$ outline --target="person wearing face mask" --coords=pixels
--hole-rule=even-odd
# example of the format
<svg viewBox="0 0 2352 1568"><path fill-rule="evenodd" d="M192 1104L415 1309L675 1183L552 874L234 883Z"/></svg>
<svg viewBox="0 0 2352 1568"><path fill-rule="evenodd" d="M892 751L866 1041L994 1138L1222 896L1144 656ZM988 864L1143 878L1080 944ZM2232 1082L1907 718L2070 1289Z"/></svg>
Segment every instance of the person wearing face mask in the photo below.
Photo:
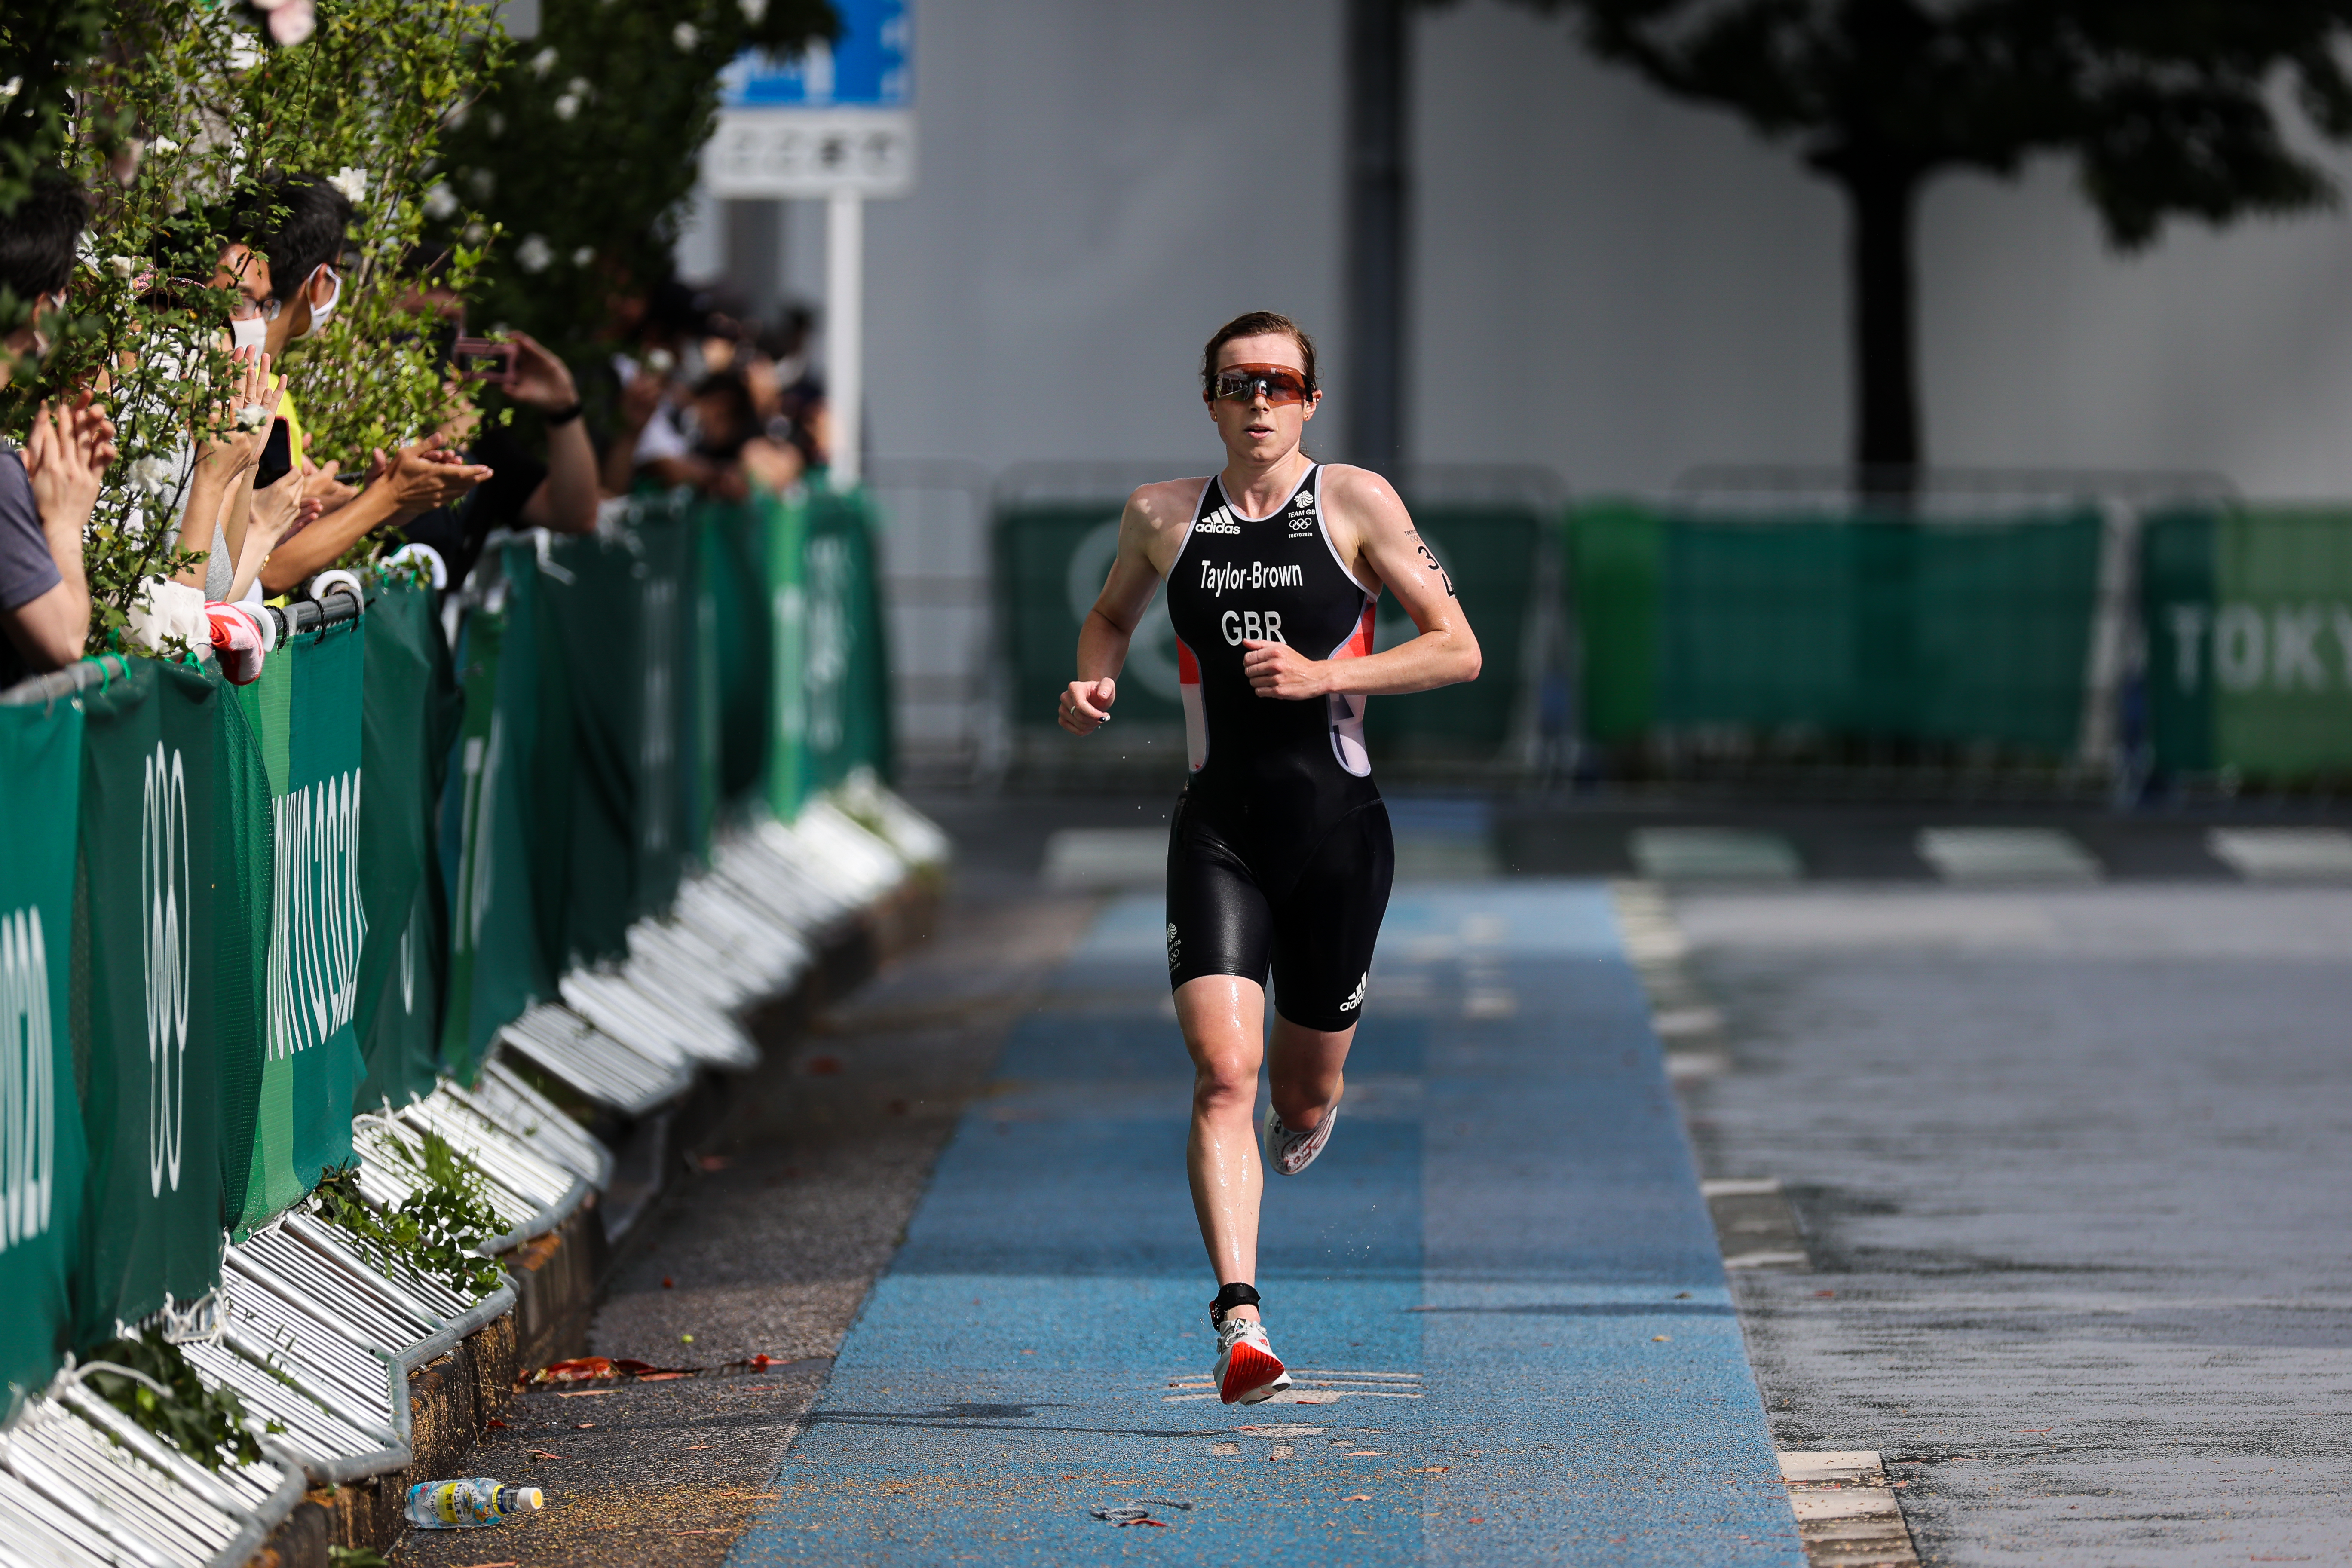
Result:
<svg viewBox="0 0 2352 1568"><path fill-rule="evenodd" d="M79 659L87 640L90 604L82 556L83 533L113 449L113 426L86 394L41 405L24 447L0 450L0 689ZM7 384L21 362L38 359L48 349L54 319L64 310L77 238L89 210L85 197L59 174L37 175L31 192L0 217L0 321L9 323L0 356L0 387Z"/></svg>
<svg viewBox="0 0 2352 1568"><path fill-rule="evenodd" d="M232 290L231 335L236 350L257 350L276 363L289 345L317 332L338 307L344 284L337 268L352 210L347 198L325 179L310 174L268 175L231 208L213 284ZM305 493L335 505L315 522L299 523L263 559L250 595L284 593L333 563L369 532L452 503L491 475L489 468L456 461L438 434L387 455L376 451L369 482L353 499L337 483L332 466L309 468L299 411L281 388L276 416L287 424L295 463L311 480ZM242 552L244 518L234 510L217 534L206 583L226 582Z"/></svg>

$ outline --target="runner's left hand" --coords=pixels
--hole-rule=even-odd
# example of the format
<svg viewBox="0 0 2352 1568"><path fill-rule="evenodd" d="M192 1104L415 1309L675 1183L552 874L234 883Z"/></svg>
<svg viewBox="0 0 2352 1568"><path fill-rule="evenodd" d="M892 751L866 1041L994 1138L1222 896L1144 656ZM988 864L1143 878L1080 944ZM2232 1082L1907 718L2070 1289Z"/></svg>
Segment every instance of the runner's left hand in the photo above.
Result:
<svg viewBox="0 0 2352 1568"><path fill-rule="evenodd" d="M1245 638L1244 669L1257 697L1297 700L1326 695L1330 689L1327 681L1328 663L1307 658L1286 644Z"/></svg>

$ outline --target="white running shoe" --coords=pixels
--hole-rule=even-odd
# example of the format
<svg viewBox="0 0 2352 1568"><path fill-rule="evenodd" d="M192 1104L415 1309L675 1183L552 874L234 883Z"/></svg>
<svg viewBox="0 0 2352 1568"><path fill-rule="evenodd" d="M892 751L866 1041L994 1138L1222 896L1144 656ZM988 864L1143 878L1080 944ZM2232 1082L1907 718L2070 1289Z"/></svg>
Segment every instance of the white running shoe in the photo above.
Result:
<svg viewBox="0 0 2352 1568"><path fill-rule="evenodd" d="M1228 1316L1218 1328L1219 1350L1214 1376L1223 1403L1259 1403L1291 1387L1293 1383L1282 1362L1272 1352L1262 1322Z"/></svg>
<svg viewBox="0 0 2352 1568"><path fill-rule="evenodd" d="M1314 1129L1298 1132L1286 1128L1270 1103L1265 1116L1262 1141L1266 1167L1272 1172L1290 1176L1302 1173L1318 1157L1328 1141L1337 1112L1337 1102L1328 1107Z"/></svg>

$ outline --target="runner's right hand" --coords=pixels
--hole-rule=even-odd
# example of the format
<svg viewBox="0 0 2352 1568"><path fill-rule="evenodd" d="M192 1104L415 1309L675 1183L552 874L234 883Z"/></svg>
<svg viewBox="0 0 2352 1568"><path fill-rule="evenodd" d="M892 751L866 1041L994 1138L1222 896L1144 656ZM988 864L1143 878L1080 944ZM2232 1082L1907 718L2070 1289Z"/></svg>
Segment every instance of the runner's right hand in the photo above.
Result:
<svg viewBox="0 0 2352 1568"><path fill-rule="evenodd" d="M1108 721L1116 693L1116 680L1105 678L1097 680L1070 682L1060 699L1057 716L1061 727L1079 736L1089 734Z"/></svg>

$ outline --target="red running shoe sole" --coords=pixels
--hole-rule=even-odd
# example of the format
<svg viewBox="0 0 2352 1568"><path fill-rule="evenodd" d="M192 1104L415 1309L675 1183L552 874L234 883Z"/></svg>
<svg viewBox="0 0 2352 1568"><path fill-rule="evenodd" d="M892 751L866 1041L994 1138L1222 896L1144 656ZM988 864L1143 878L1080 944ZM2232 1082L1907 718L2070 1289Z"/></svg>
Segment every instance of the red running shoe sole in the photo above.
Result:
<svg viewBox="0 0 2352 1568"><path fill-rule="evenodd" d="M1233 1345L1220 1397L1225 1405L1239 1402L1250 1394L1271 1384L1284 1373L1285 1366L1277 1358L1243 1341Z"/></svg>

